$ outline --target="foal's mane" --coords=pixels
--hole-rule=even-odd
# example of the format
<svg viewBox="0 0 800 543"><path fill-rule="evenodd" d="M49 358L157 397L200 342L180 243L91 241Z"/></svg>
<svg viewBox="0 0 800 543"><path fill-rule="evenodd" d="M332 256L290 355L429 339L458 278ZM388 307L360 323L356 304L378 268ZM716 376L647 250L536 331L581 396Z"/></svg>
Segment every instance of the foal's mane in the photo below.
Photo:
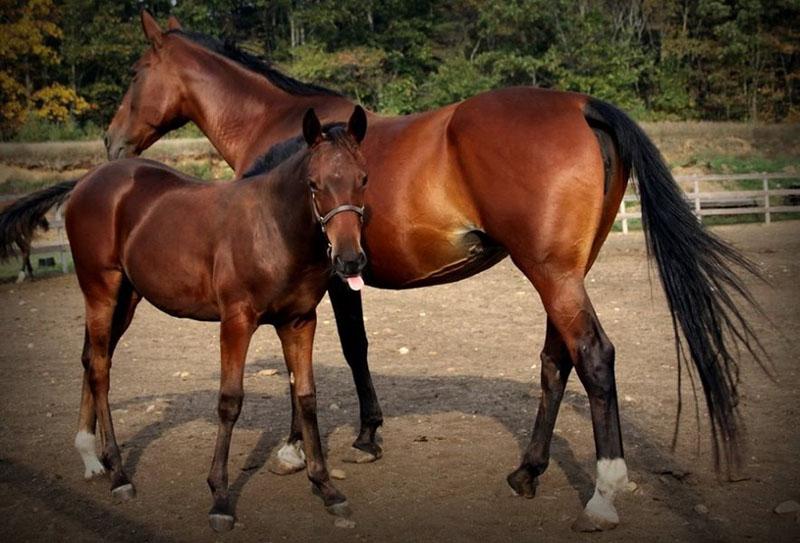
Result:
<svg viewBox="0 0 800 543"><path fill-rule="evenodd" d="M300 96L329 96L342 97L341 93L316 84L301 82L279 71L267 60L241 49L232 42L228 41L223 42L205 34L178 29L168 30L166 34L173 34L182 36L208 50L232 60L246 69L264 77L271 83L289 94Z"/></svg>
<svg viewBox="0 0 800 543"><path fill-rule="evenodd" d="M264 174L269 172L299 151L306 147L306 143L302 134L296 136L275 144L269 148L267 152L258 158L248 170L243 174L243 178ZM349 147L353 146L346 136L346 127L345 123L337 122L332 123L327 123L322 126L322 133L324 138L337 144Z"/></svg>

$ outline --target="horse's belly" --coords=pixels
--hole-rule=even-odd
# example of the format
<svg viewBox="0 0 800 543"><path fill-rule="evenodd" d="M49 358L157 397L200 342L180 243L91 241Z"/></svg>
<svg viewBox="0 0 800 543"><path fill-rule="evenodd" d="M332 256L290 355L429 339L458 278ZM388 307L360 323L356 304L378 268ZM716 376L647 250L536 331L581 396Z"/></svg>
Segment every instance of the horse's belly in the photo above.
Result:
<svg viewBox="0 0 800 543"><path fill-rule="evenodd" d="M369 231L365 237L369 261L366 279L368 284L382 288L402 289L434 285L458 281L487 269L503 259L508 253L474 224L455 227L441 228L412 227L401 231L395 231L393 235L375 235L375 242L370 242Z"/></svg>
<svg viewBox="0 0 800 543"><path fill-rule="evenodd" d="M212 288L211 265L201 246L197 246L184 235L182 240L176 230L168 228L154 231L144 224L126 244L122 257L122 264L126 274L138 293L159 309L173 316L191 318L199 320L216 320L220 317L216 297Z"/></svg>

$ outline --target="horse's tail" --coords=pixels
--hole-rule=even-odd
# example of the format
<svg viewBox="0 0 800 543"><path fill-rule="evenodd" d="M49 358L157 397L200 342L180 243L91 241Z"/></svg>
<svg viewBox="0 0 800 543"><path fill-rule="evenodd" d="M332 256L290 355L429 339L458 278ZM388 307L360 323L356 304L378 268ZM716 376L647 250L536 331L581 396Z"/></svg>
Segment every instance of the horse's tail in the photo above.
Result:
<svg viewBox="0 0 800 543"><path fill-rule="evenodd" d="M680 329L702 385L710 417L715 465L720 468L720 448L730 469L740 463L740 439L744 432L737 407L739 370L729 345L731 340L740 342L761 364L764 351L753 331L735 304L734 295L740 296L754 307L759 308L733 268L739 268L761 279L761 274L753 263L708 230L698 221L659 151L640 127L626 114L613 105L591 98L585 106L585 115L590 124L606 128L615 139L618 154L624 167L637 182L648 255L654 256L673 321L680 379L680 364L688 362L678 330Z"/></svg>
<svg viewBox="0 0 800 543"><path fill-rule="evenodd" d="M71 180L61 182L21 198L3 210L0 214L0 259L8 259L13 253L13 245L17 243L18 247L30 246L35 230L39 227L47 228L47 223L45 215L52 207L62 204L68 197L79 180Z"/></svg>

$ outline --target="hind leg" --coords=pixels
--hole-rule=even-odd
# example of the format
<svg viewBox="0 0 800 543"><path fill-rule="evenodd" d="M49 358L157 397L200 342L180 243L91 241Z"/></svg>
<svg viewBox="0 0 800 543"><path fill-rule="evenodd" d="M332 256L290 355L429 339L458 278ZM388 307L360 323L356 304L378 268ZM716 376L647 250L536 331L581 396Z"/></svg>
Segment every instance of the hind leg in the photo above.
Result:
<svg viewBox="0 0 800 543"><path fill-rule="evenodd" d="M95 445L96 411L89 381L89 370L91 359L91 347L87 330L85 332L84 344L81 359L84 370L83 375L78 431L75 437L74 444L82 459L85 467L84 478L88 480L105 473L105 469L97 456Z"/></svg>
<svg viewBox="0 0 800 543"><path fill-rule="evenodd" d="M602 329L583 285L583 274L576 271L560 273L553 269L535 268L526 269L520 266L535 286L541 297L550 321L558 333L589 398L597 458L597 476L594 494L572 527L579 531L594 531L614 528L620 521L613 503L615 494L624 489L627 484L627 468L624 460L614 373L614 348ZM549 439L530 446L522 463L530 475L540 468ZM534 439L548 437L552 429L544 424L552 420L544 413L541 434L534 433ZM563 393L563 384L558 384L555 390Z"/></svg>
<svg viewBox="0 0 800 543"><path fill-rule="evenodd" d="M135 491L123 469L121 457L115 436L108 400L110 385L111 356L125 325L130 322L132 299L129 286L120 271L105 271L90 281L82 280L81 284L86 302L86 327L89 343L89 361L86 379L90 393L94 400L94 407L101 433L103 465L110 471L112 495L117 499L126 500L135 496ZM88 426L92 418L90 412L80 421Z"/></svg>
<svg viewBox="0 0 800 543"><path fill-rule="evenodd" d="M85 331L84 344L81 359L84 370L79 417L78 430L74 441L74 445L83 460L85 469L84 478L89 480L96 476L104 474L105 470L97 455L95 445L96 413L94 401L89 380L89 373L91 358L91 346L87 330ZM110 351L112 358L117 343L132 321L136 307L141 298L131 287L127 280L123 280L118 296L118 302L113 317Z"/></svg>
<svg viewBox="0 0 800 543"><path fill-rule="evenodd" d="M530 443L523 455L519 468L508 476L507 481L516 494L529 498L534 498L539 476L547 469L549 462L551 441L556 420L568 378L572 369L572 362L564 341L552 321L548 318L545 344L541 354L541 392L540 401Z"/></svg>

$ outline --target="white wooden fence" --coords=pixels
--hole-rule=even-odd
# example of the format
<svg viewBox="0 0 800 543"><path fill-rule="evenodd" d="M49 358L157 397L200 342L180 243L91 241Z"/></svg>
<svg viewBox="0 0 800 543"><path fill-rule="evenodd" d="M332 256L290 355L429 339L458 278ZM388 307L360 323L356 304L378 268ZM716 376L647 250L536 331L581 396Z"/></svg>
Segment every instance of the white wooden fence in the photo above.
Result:
<svg viewBox="0 0 800 543"><path fill-rule="evenodd" d="M701 222L704 216L738 215L745 214L763 214L765 223L770 223L772 213L800 212L800 174L783 174L747 173L749 174L677 176L676 180L682 184L691 183L692 187L691 192L686 192L686 198L693 206L695 213ZM712 182L719 183L761 180L761 188L754 190L723 190L701 191L701 184ZM628 233L630 219L641 219L641 213L637 211L627 211L627 204L638 201L636 194L626 194L621 203L615 222L621 222L623 233ZM771 188L770 182L789 179L796 180L798 188ZM795 196L798 203L785 202L787 196ZM782 202L775 202L779 197Z"/></svg>

